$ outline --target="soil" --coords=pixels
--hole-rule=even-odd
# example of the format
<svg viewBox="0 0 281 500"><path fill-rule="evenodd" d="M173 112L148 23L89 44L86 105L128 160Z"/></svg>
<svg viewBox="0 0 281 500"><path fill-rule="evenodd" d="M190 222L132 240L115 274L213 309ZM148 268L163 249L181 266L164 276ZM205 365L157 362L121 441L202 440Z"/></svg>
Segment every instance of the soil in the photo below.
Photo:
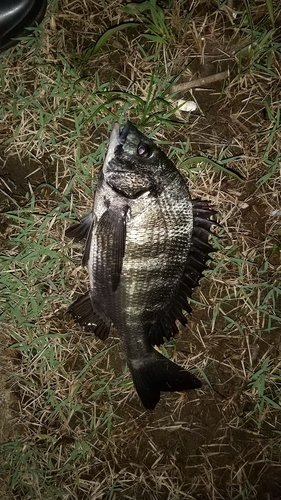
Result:
<svg viewBox="0 0 281 500"><path fill-rule="evenodd" d="M10 209L14 209L16 205L24 205L30 197L32 191L36 190L40 185L47 184L53 184L55 179L55 172L54 168L48 159L43 157L35 161L27 157L25 158L19 158L16 156L9 156L4 162L4 155L5 146L2 153L0 145L0 160L1 164L0 173L0 211L4 212Z"/></svg>

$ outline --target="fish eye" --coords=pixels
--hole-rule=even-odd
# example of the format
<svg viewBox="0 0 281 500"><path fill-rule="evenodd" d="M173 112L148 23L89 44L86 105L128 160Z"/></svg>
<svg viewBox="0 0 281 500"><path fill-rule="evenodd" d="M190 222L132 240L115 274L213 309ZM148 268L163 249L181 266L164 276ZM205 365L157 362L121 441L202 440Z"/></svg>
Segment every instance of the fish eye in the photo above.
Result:
<svg viewBox="0 0 281 500"><path fill-rule="evenodd" d="M150 146L148 144L140 143L139 144L137 150L138 155L143 157L145 158L149 158L151 156L152 152Z"/></svg>

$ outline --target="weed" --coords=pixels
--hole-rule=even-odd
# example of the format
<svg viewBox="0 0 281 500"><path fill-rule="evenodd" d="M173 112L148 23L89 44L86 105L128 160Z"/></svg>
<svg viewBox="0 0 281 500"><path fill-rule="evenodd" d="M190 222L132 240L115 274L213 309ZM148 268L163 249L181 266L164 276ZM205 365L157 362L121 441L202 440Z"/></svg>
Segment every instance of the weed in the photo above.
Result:
<svg viewBox="0 0 281 500"><path fill-rule="evenodd" d="M258 369L249 376L249 389L256 399L253 409L248 413L247 418L251 418L260 430L266 418L270 408L274 408L280 411L281 407L280 394L281 377L280 366L275 366L274 361L269 358L265 358Z"/></svg>
<svg viewBox="0 0 281 500"><path fill-rule="evenodd" d="M123 12L134 16L138 18L146 29L147 33L142 33L142 37L146 39L153 44L156 44L156 50L153 50L151 58L154 60L158 60L162 51L163 47L169 43L170 35L166 24L164 10L158 5L156 0L149 0L139 3L135 3L133 2L128 4L122 8ZM148 57L144 50L142 52L146 58ZM142 48L140 44L138 48Z"/></svg>

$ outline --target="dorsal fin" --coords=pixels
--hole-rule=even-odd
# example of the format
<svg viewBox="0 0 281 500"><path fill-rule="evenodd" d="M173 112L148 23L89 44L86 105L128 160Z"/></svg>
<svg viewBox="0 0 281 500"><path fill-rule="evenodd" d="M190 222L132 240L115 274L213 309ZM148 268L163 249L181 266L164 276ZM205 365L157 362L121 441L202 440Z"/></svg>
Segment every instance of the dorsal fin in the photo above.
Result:
<svg viewBox="0 0 281 500"><path fill-rule="evenodd" d="M180 282L178 291L170 306L151 328L149 336L152 345L159 345L164 343L164 338L169 339L178 333L178 328L175 322L177 320L183 325L187 325L187 320L182 311L184 311L190 314L192 310L188 301L203 275L203 273L207 268L207 262L210 258L209 254L213 251L213 247L209 242L209 238L212 233L210 227L218 223L210 218L217 213L214 209L207 201L193 200L193 230L190 249L188 255L184 271Z"/></svg>

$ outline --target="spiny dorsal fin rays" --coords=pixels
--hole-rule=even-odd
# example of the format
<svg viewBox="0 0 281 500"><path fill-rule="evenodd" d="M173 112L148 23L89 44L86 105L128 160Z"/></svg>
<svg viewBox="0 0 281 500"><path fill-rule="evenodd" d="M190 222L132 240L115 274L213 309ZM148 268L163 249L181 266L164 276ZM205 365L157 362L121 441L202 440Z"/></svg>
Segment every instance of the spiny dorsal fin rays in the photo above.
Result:
<svg viewBox="0 0 281 500"><path fill-rule="evenodd" d="M213 247L209 242L209 238L212 233L210 228L215 222L210 218L216 213L213 207L209 205L207 201L193 200L193 221L194 223L191 244L185 267L179 287L178 292L169 308L150 329L150 342L154 345L160 345L173 336L178 333L178 328L175 322L178 321L185 327L187 320L182 311L184 311L190 314L192 310L188 301L192 296L193 291L198 285L203 273L207 268L207 262L210 258L209 254L213 251Z"/></svg>

